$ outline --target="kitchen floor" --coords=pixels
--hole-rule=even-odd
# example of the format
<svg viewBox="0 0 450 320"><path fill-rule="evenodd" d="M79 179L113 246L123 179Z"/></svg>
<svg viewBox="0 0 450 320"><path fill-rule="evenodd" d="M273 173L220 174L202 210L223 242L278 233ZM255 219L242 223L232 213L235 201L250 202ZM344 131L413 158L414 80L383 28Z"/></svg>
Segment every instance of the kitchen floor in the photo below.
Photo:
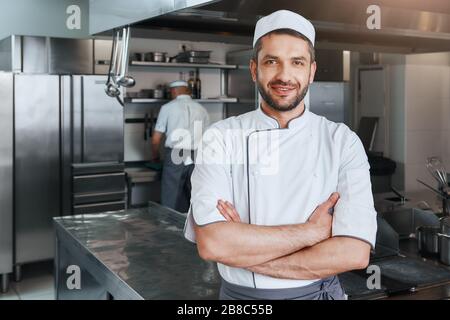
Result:
<svg viewBox="0 0 450 320"><path fill-rule="evenodd" d="M14 282L11 275L10 287L8 292L4 294L0 293L0 300L54 300L55 296L53 272L53 261L47 261L25 265L22 268L22 281L18 282Z"/></svg>

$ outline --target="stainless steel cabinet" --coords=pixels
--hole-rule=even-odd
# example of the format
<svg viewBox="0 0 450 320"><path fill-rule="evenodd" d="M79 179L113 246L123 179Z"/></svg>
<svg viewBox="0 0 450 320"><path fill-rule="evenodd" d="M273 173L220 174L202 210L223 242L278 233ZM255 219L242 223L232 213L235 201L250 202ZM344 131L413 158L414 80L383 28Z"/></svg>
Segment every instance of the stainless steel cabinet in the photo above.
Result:
<svg viewBox="0 0 450 320"><path fill-rule="evenodd" d="M59 76L39 75L16 75L14 95L15 107L15 195L14 199L15 207L15 263L20 264L52 258L54 253L54 236L52 230L52 217L60 215L61 204L60 199L60 125Z"/></svg>
<svg viewBox="0 0 450 320"><path fill-rule="evenodd" d="M5 290L8 285L9 273L16 271L16 280L20 280L20 268L21 264L54 258L53 217L81 212L93 212L119 210L125 208L125 182L123 170L123 108L117 101L107 96L104 91L106 76L93 76L94 62L94 39L60 39L43 37L13 36L0 42L0 68L9 72L0 72L0 129L0 262L1 289ZM120 176L113 191L109 191L109 184L87 195L82 193L74 200L72 167L74 163L93 163L112 162L116 175ZM103 173L94 170L93 174Z"/></svg>
<svg viewBox="0 0 450 320"><path fill-rule="evenodd" d="M1 104L0 111L0 126L1 130L0 139L0 262L1 292L5 292L8 288L9 276L8 274L12 272L13 262L13 77L12 73L0 73L0 81L2 85L0 89Z"/></svg>
<svg viewBox="0 0 450 320"><path fill-rule="evenodd" d="M0 110L0 125L2 132L0 139L0 271L3 287L7 287L8 274L14 269L16 273L16 279L20 281L20 268L22 264L54 258L54 237L52 225L52 217L82 212L96 212L125 209L125 182L123 169L123 109L117 101L108 97L104 92L104 84L107 79L103 76L65 76L57 75L0 73L1 84L0 95L2 102ZM79 185L75 184L78 198L74 199L74 175L72 171L74 163L87 165L89 173L100 178L102 174L109 179L94 179L95 190L77 190Z"/></svg>

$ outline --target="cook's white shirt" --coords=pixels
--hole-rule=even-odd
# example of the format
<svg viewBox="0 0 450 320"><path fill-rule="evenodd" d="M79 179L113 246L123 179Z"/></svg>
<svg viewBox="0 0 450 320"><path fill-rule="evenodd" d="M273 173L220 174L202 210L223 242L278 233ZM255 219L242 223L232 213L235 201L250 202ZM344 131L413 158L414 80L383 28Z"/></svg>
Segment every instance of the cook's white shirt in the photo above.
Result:
<svg viewBox="0 0 450 320"><path fill-rule="evenodd" d="M236 117L227 118L212 125L205 133L197 155L196 164L191 180L192 184L191 205L185 225L185 237L189 240L195 242L193 224L204 225L225 220L216 207L218 199L227 200L234 205L243 222L267 226L305 223L317 206L327 200L331 193L336 191L340 193L340 198L335 208L332 226L332 236L345 236L364 240L374 247L377 227L367 156L360 140L346 125L332 122L307 110L301 116L290 121L287 128L280 129L277 121L259 109ZM305 286L317 280L299 280L281 279L250 272L245 269L231 267L218 263L219 272L223 279L231 283L243 286L261 288L288 288Z"/></svg>
<svg viewBox="0 0 450 320"><path fill-rule="evenodd" d="M167 134L166 135L165 147L179 149L195 150L201 139L203 130L209 126L209 117L205 108L194 100L188 95L184 95L179 95L173 100L162 106L159 113L155 127L156 131Z"/></svg>

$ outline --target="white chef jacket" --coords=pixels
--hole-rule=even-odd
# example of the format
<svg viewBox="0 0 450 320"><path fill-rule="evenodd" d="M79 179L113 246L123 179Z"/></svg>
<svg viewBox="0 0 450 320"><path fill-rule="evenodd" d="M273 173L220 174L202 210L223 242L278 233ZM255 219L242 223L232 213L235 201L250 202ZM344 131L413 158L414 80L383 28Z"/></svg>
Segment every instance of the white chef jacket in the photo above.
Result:
<svg viewBox="0 0 450 320"><path fill-rule="evenodd" d="M335 207L332 226L332 236L346 236L364 240L374 247L377 227L367 156L360 140L346 125L332 122L307 110L301 116L290 121L287 128L281 130L277 121L267 115L260 109L239 116L226 119L212 125L204 135L197 157L196 166L191 179L192 186L191 205L186 222L184 233L188 240L195 242L194 224L203 225L226 220L215 207L219 198L233 203L243 222L268 226L305 223L317 206L327 200L332 192L338 191L341 197ZM231 267L218 263L219 272L223 279L231 283L243 286L259 288L289 288L305 286L317 280L296 280L275 278L251 272L245 269Z"/></svg>
<svg viewBox="0 0 450 320"><path fill-rule="evenodd" d="M178 95L177 98L162 106L158 115L157 122L155 126L156 131L167 134L166 135L165 147L172 148L192 150L195 150L202 137L202 133L209 124L209 117L205 108L194 100L193 101L189 95Z"/></svg>

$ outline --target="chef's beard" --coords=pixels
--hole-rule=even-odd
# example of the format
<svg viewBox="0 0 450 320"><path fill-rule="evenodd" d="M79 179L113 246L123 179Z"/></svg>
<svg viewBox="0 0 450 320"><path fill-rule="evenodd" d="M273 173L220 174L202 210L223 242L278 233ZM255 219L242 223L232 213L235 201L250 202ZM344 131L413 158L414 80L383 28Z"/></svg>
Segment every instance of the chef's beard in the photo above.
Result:
<svg viewBox="0 0 450 320"><path fill-rule="evenodd" d="M284 104L278 104L266 90L262 83L261 83L258 78L256 82L258 90L261 95L263 99L272 109L283 112L292 110L296 108L305 97L308 91L310 85L306 85L299 93L290 103ZM283 83L279 81L275 81L272 83L278 82L278 83L286 85L286 83ZM269 85L271 84L270 82Z"/></svg>

